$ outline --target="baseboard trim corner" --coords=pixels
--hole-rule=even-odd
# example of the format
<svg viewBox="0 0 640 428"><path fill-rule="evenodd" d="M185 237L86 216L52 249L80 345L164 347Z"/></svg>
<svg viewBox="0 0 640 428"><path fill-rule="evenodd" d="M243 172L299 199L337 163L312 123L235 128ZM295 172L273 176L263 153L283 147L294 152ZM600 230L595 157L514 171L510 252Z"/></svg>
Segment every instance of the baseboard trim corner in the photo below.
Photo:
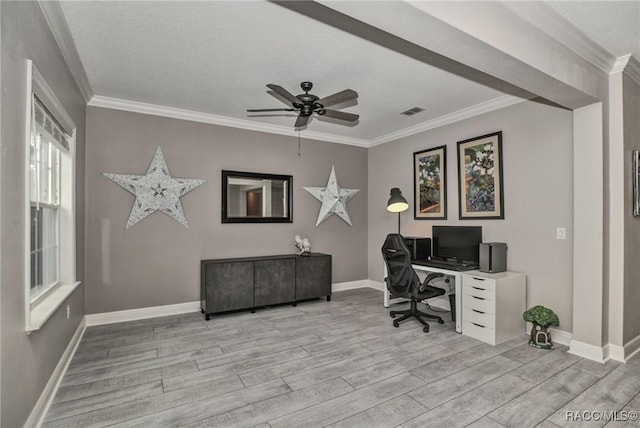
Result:
<svg viewBox="0 0 640 428"><path fill-rule="evenodd" d="M606 361L605 357L606 347L601 347L574 340L571 340L570 345L569 353L574 355L595 361L600 363L604 363Z"/></svg>
<svg viewBox="0 0 640 428"><path fill-rule="evenodd" d="M369 279L363 279L365 280L360 280L337 283L332 284L332 292L348 290L362 288L373 288L377 290L383 290L383 284Z"/></svg>
<svg viewBox="0 0 640 428"><path fill-rule="evenodd" d="M86 315L86 326L92 326L139 320L157 317L175 315L192 312L196 312L200 310L200 301L195 302L189 302L177 304L142 308Z"/></svg>
<svg viewBox="0 0 640 428"><path fill-rule="evenodd" d="M36 428L41 426L55 396L66 371L76 351L86 328L86 320L84 316L62 355L36 403L23 427L28 428Z"/></svg>
<svg viewBox="0 0 640 428"><path fill-rule="evenodd" d="M620 362L625 362L625 351L624 346L614 345L610 344L605 345L604 350L605 361L608 360L612 360Z"/></svg>
<svg viewBox="0 0 640 428"><path fill-rule="evenodd" d="M628 361L628 360L639 352L640 352L640 335L639 335L624 345L624 359L621 361Z"/></svg>

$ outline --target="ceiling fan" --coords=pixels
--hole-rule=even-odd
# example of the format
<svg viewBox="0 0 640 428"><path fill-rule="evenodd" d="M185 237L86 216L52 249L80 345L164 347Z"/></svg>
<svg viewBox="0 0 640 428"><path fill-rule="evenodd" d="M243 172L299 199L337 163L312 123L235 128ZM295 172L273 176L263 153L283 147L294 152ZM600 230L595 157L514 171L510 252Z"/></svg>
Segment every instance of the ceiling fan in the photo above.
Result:
<svg viewBox="0 0 640 428"><path fill-rule="evenodd" d="M323 98L317 96L309 93L313 86L312 82L305 81L300 85L304 93L296 96L293 95L281 86L272 84L265 85L293 105L289 108L257 109L248 109L247 112L264 112L287 111L293 111L300 112L294 126L297 128L305 126L313 113L324 116L350 122L356 122L360 115L328 109L326 107L357 99L358 95L356 91L349 89L341 91Z"/></svg>

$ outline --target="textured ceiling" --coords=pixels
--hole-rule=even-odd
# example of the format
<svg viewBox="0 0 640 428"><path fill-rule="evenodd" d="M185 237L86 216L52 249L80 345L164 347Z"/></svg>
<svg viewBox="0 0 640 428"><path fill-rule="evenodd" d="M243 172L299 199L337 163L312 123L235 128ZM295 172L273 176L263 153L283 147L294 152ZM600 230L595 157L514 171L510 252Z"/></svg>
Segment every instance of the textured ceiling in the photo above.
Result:
<svg viewBox="0 0 640 428"><path fill-rule="evenodd" d="M90 84L95 95L188 110L291 128L295 121L294 113L271 115L246 113L247 108L278 108L286 105L267 92L266 83L279 84L294 94L300 94L300 82L308 80L314 83L313 93L321 97L349 88L360 94L357 103L335 107L360 115L360 121L351 125L314 116L306 130L360 140L369 140L505 96L501 92L431 66L305 16L274 3L262 1L211 1L135 2L70 1L60 4ZM616 8L607 5L582 7L586 2L562 2L552 7L579 27L583 24L585 33L592 29L594 39L617 56L635 42L628 40L628 28L615 31L593 24L593 20L614 9L610 19L624 20L626 26L634 26L628 10L637 11L638 2L629 2L633 7ZM409 117L398 114L416 105L425 108L425 112Z"/></svg>
<svg viewBox="0 0 640 428"><path fill-rule="evenodd" d="M574 25L591 39L616 57L632 54L633 58L640 59L640 1L635 0L631 1L551 1L547 3L551 8Z"/></svg>

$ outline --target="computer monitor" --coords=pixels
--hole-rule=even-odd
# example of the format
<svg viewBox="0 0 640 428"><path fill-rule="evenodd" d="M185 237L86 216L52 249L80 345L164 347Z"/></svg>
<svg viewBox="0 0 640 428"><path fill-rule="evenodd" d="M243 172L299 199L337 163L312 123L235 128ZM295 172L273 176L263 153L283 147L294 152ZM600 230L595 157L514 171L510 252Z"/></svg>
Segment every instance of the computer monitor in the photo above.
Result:
<svg viewBox="0 0 640 428"><path fill-rule="evenodd" d="M433 258L440 260L453 260L463 262L471 262L475 264L479 264L479 245L482 241L482 226L432 226Z"/></svg>

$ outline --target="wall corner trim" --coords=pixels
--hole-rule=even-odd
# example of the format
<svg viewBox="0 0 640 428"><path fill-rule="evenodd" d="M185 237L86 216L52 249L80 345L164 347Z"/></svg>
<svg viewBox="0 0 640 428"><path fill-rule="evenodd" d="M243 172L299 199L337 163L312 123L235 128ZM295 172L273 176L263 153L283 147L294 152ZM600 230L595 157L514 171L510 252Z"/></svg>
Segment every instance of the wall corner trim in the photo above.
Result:
<svg viewBox="0 0 640 428"><path fill-rule="evenodd" d="M92 326L116 323L166 316L200 311L200 301L176 304L117 311L102 313L90 314L86 315L86 326Z"/></svg>
<svg viewBox="0 0 640 428"><path fill-rule="evenodd" d="M601 347L574 340L571 340L570 345L569 353L577 356L601 363L603 363L606 361L605 354L609 346Z"/></svg>
<svg viewBox="0 0 640 428"><path fill-rule="evenodd" d="M37 427L41 426L60 385L66 371L77 349L86 328L86 319L83 317L70 341L60 359L43 390L38 400L32 410L24 426L26 428Z"/></svg>

